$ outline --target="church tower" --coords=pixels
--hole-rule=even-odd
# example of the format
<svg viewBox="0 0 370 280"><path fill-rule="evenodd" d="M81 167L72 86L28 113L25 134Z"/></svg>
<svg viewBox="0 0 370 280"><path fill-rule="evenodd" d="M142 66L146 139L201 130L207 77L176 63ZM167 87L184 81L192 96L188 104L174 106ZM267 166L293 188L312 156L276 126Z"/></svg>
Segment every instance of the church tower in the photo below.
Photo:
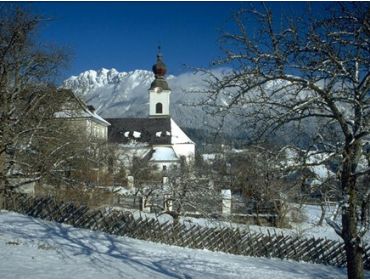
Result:
<svg viewBox="0 0 370 280"><path fill-rule="evenodd" d="M149 91L149 117L169 117L170 115L169 109L170 103L170 95L171 91L164 77L167 71L166 65L164 63L162 59L162 55L159 48L157 56L157 62L153 65L152 70L155 76L155 80L151 84Z"/></svg>

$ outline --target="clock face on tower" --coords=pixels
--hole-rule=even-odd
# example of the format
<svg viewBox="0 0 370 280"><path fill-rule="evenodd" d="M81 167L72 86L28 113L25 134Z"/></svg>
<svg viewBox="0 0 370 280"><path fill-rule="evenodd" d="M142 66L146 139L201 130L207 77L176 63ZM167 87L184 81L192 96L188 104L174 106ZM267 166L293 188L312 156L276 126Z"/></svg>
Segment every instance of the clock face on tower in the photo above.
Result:
<svg viewBox="0 0 370 280"><path fill-rule="evenodd" d="M154 90L156 93L160 93L162 90L163 89L159 87L155 87Z"/></svg>

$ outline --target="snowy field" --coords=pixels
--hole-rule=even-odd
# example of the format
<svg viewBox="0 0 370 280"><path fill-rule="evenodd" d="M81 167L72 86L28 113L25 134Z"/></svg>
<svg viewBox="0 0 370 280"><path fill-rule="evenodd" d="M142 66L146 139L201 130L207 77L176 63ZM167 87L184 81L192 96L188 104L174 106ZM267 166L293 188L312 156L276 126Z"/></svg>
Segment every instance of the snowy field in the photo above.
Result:
<svg viewBox="0 0 370 280"><path fill-rule="evenodd" d="M300 223L290 223L292 227L291 229L252 225L241 224L224 221L214 220L202 218L181 217L180 221L190 227L195 224L207 227L230 227L255 232L267 233L267 231L279 233L283 233L285 235L298 236L310 238L312 237L319 238L326 238L326 239L342 241L342 239L337 235L332 227L327 224L325 219L322 226L317 225L320 218L321 212L320 206L314 205L303 205L302 212L305 217L304 221ZM125 209L118 207L113 207L113 209L129 211L137 218L141 217L156 218L161 222L172 221L172 217L168 215L161 215L157 216L153 213L147 213L139 211L140 210ZM327 212L326 217L329 217L335 210L335 206L327 207ZM365 243L370 243L370 232L367 232L364 237ZM340 215L338 215L338 219L340 220Z"/></svg>
<svg viewBox="0 0 370 280"><path fill-rule="evenodd" d="M274 259L258 258L239 256L229 254L183 248L165 245L123 237L119 237L94 231L78 229L67 225L44 221L12 212L0 211L0 278L346 278L346 271L335 267ZM370 272L366 272L366 278L370 278Z"/></svg>

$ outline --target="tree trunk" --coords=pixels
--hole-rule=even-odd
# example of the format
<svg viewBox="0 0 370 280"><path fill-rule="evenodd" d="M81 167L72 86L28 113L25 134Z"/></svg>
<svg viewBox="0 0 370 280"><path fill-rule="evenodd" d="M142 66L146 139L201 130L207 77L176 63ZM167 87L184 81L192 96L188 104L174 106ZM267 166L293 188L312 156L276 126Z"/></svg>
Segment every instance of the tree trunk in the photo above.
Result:
<svg viewBox="0 0 370 280"><path fill-rule="evenodd" d="M8 163L12 161L8 158L10 158L6 152L8 150L4 150L6 151L0 155L0 165L1 169L0 174L0 209L6 209L7 192L9 192L12 188L9 178L7 175L11 169L11 165Z"/></svg>
<svg viewBox="0 0 370 280"><path fill-rule="evenodd" d="M322 226L324 220L326 215L326 210L325 206L323 202L321 202L320 205L321 210L321 214L319 222L317 224L318 226Z"/></svg>
<svg viewBox="0 0 370 280"><path fill-rule="evenodd" d="M344 239L347 261L347 271L349 279L357 279L364 278L363 256L362 258L363 249L360 247L361 242L360 238L357 233L356 211L356 207L354 203L355 200L354 197L357 194L353 191L349 198L350 200L348 209L342 213L343 239Z"/></svg>
<svg viewBox="0 0 370 280"><path fill-rule="evenodd" d="M12 187L9 181L9 178L5 176L4 177L0 182L0 209L7 209L8 205L9 194L12 189Z"/></svg>
<svg viewBox="0 0 370 280"><path fill-rule="evenodd" d="M3 187L4 186L0 186L1 190L0 188L0 210L3 209L5 209L5 193Z"/></svg>
<svg viewBox="0 0 370 280"><path fill-rule="evenodd" d="M359 243L353 244L349 243L351 242L345 242L345 246L347 259L347 275L349 279L363 279L364 277L364 269L363 265L362 248L357 244Z"/></svg>
<svg viewBox="0 0 370 280"><path fill-rule="evenodd" d="M5 189L5 153L1 153L0 151L0 209L4 209L5 207L5 197L4 193ZM0 145L0 149L2 148Z"/></svg>
<svg viewBox="0 0 370 280"><path fill-rule="evenodd" d="M355 147L346 149L344 156L344 159L341 180L344 203L342 211L342 236L344 241L347 260L347 274L349 279L357 279L364 278L364 269L361 244L361 239L358 235L357 228L357 217L356 212L357 204L356 181L356 177L350 173L353 173L356 165L353 160L355 151Z"/></svg>
<svg viewBox="0 0 370 280"><path fill-rule="evenodd" d="M261 223L259 213L260 211L259 210L260 206L259 208L259 202L256 201L255 204L256 202L255 206L256 205L255 209L256 211L256 224L259 226L261 226Z"/></svg>

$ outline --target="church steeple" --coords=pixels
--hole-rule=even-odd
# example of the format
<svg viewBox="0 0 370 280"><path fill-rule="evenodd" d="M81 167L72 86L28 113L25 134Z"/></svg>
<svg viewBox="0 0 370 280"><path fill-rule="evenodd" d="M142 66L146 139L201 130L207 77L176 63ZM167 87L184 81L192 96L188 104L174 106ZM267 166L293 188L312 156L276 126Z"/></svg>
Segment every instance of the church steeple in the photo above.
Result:
<svg viewBox="0 0 370 280"><path fill-rule="evenodd" d="M160 50L160 47L158 47L157 60L156 64L153 65L152 70L155 76L155 78L151 85L149 89L149 115L152 117L169 116L169 112L170 98L169 98L171 91L166 80L165 79L165 75L167 71L167 68L163 61L163 57Z"/></svg>
<svg viewBox="0 0 370 280"><path fill-rule="evenodd" d="M153 81L151 85L150 90L154 90L157 86L157 88L161 88L163 90L170 90L168 86L167 82L164 77L167 71L167 68L163 61L163 57L160 50L160 47L158 47L157 60L156 64L153 65L152 70L155 76L155 80Z"/></svg>

